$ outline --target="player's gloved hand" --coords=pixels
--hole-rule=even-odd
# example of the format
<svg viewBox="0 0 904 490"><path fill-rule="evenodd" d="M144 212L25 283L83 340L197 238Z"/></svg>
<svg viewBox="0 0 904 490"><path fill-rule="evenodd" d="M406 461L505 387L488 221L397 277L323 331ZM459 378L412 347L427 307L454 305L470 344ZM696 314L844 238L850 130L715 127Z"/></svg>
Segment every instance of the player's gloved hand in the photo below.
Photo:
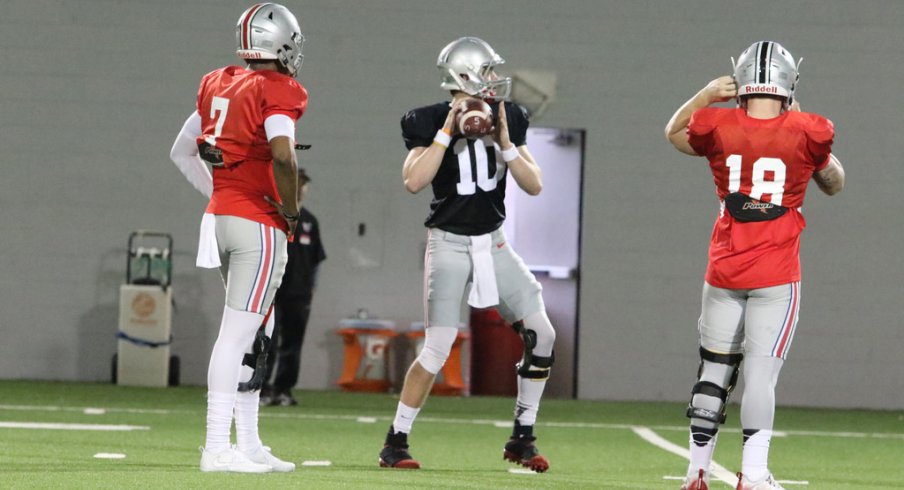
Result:
<svg viewBox="0 0 904 490"><path fill-rule="evenodd" d="M283 204L279 203L271 198L270 196L264 196L264 199L277 210L287 223L289 230L286 236L294 236L298 221L299 215L297 212L293 214L287 211Z"/></svg>
<svg viewBox="0 0 904 490"><path fill-rule="evenodd" d="M283 218L285 219L289 229L287 235L287 236L292 237L294 236L298 223L299 219L299 215L289 216L282 214Z"/></svg>
<svg viewBox="0 0 904 490"><path fill-rule="evenodd" d="M506 114L505 106L503 101L500 101L498 105L498 113L496 119L494 138L501 150L505 150L511 148L513 145L510 139Z"/></svg>
<svg viewBox="0 0 904 490"><path fill-rule="evenodd" d="M722 76L708 83L698 94L704 98L706 105L727 101L737 97L738 89L737 83L732 76Z"/></svg>

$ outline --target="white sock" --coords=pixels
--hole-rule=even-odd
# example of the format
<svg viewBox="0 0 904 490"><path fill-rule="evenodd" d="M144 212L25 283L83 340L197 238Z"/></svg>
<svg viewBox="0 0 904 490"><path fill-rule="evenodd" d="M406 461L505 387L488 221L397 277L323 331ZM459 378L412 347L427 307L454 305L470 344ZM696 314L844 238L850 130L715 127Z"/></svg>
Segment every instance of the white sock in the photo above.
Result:
<svg viewBox="0 0 904 490"><path fill-rule="evenodd" d="M742 459L742 473L751 481L756 482L765 478L768 474L768 454L773 430L758 430L752 435L746 438L743 446Z"/></svg>
<svg viewBox="0 0 904 490"><path fill-rule="evenodd" d="M518 376L518 392L514 415L519 424L523 426L531 426L535 424L540 403L546 385L547 379L529 379ZM535 331L537 343L532 352L536 356L547 357L552 356L556 335L548 317L544 310L523 319L525 329Z"/></svg>
<svg viewBox="0 0 904 490"><path fill-rule="evenodd" d="M413 423L420 409L407 406L400 401L398 404L395 418L392 425L395 432L402 432L407 434L411 432Z"/></svg>
<svg viewBox="0 0 904 490"><path fill-rule="evenodd" d="M218 336L213 348L208 369L208 403L206 449L210 451L219 452L229 447L230 432L241 366L244 355L263 319L263 315L244 311L235 310L225 306Z"/></svg>
<svg viewBox="0 0 904 490"><path fill-rule="evenodd" d="M258 418L260 391L252 392L240 392L237 394L234 412L235 416L236 438L238 449L246 453L251 453L257 451L262 445L258 431Z"/></svg>
<svg viewBox="0 0 904 490"><path fill-rule="evenodd" d="M256 452L263 445L259 435L259 416L260 390L252 392L238 392L234 413L235 417L236 437L238 449L246 453ZM253 377L255 368L242 364L239 377L240 381L247 382ZM265 335L271 338L274 326L274 315L271 307L265 328ZM252 354L256 338L246 347L246 354ZM272 345L268 355L275 355Z"/></svg>
<svg viewBox="0 0 904 490"><path fill-rule="evenodd" d="M535 424L541 398L544 391L547 379L539 380L525 378L518 376L518 393L516 401L515 413L515 417L519 424L523 426L532 426Z"/></svg>
<svg viewBox="0 0 904 490"><path fill-rule="evenodd" d="M688 470L688 475L697 475L700 468L709 473L715 447L717 442L718 432L718 428L710 428L692 425L690 431L689 449L690 455Z"/></svg>
<svg viewBox="0 0 904 490"><path fill-rule="evenodd" d="M228 449L230 445L230 433L232 422L233 409L235 402L235 393L224 393L208 391L207 422L207 430L206 435L205 450L215 453Z"/></svg>
<svg viewBox="0 0 904 490"><path fill-rule="evenodd" d="M208 390L220 393L237 392L240 371L244 355L253 341L255 335L263 320L263 315L251 312L235 310L226 305L224 312L218 336L212 351L208 372Z"/></svg>

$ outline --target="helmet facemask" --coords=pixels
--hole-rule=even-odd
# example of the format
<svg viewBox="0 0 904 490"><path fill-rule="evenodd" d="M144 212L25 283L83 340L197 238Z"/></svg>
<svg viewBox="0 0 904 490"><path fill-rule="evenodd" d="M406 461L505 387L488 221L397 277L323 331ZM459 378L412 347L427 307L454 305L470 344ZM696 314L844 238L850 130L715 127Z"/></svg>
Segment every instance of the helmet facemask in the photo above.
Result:
<svg viewBox="0 0 904 490"><path fill-rule="evenodd" d="M295 76L302 66L304 57L302 53L303 44L305 40L304 36L299 32L294 32L291 38L292 43L283 45L283 48L277 51L278 60L282 66L286 68L290 75Z"/></svg>

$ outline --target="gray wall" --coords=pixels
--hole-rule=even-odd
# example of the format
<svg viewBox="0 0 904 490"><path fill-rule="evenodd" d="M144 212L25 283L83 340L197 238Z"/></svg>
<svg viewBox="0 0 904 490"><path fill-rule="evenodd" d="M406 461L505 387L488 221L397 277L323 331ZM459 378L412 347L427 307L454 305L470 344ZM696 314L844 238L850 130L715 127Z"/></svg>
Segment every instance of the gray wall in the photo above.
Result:
<svg viewBox="0 0 904 490"><path fill-rule="evenodd" d="M904 225L897 196L902 174L898 141L903 133L901 89L904 3L897 1L744 1L741 7L713 1L506 1L448 4L416 0L361 2L323 0L290 2L308 39L301 79L311 92L310 107L299 128L300 139L315 145L300 157L314 179L309 207L320 217L330 258L325 264L304 351L302 388L329 388L338 375L341 352L334 331L337 320L362 307L403 324L421 319L421 256L427 195L409 196L400 185L403 154L397 120L407 108L443 99L433 65L438 48L459 35L480 35L497 47L512 67L552 70L559 74L559 100L537 124L587 129L578 396L589 399L685 400L696 368L696 322L709 233L717 206L705 161L677 154L662 137L662 127L675 108L711 79L728 71L730 58L761 37L778 39L804 60L800 97L805 108L832 117L837 127L836 154L847 164L848 188L831 200L811 189L803 248L805 274L801 322L779 389L780 404L904 408L904 334L901 317ZM184 382L202 384L223 301L218 274L192 267L199 219L205 203L167 159L170 143L193 106L198 79L207 71L234 61L232 28L246 1L64 1L6 0L0 22L0 102L2 106L0 204L0 377L105 381L115 344L117 290L124 277L124 245L130 231L144 227L172 232L176 238L174 352L182 357ZM360 208L367 208L373 236L362 245L376 263L364 267L351 253Z"/></svg>

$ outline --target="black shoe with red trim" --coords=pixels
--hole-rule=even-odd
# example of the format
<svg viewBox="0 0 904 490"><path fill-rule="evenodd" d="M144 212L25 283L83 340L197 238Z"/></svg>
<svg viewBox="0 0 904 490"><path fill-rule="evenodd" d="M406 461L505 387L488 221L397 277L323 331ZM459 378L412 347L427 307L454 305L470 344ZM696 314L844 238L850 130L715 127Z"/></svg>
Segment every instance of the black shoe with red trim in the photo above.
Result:
<svg viewBox="0 0 904 490"><path fill-rule="evenodd" d="M504 452L503 456L505 460L524 466L538 473L546 472L550 466L548 460L540 454L538 449L534 443L536 439L532 434L532 426L521 426L516 423L514 433L504 447Z"/></svg>
<svg viewBox="0 0 904 490"><path fill-rule="evenodd" d="M403 469L420 469L420 464L408 452L407 433L395 433L391 426L383 447L380 453L379 462L379 467L387 467Z"/></svg>

